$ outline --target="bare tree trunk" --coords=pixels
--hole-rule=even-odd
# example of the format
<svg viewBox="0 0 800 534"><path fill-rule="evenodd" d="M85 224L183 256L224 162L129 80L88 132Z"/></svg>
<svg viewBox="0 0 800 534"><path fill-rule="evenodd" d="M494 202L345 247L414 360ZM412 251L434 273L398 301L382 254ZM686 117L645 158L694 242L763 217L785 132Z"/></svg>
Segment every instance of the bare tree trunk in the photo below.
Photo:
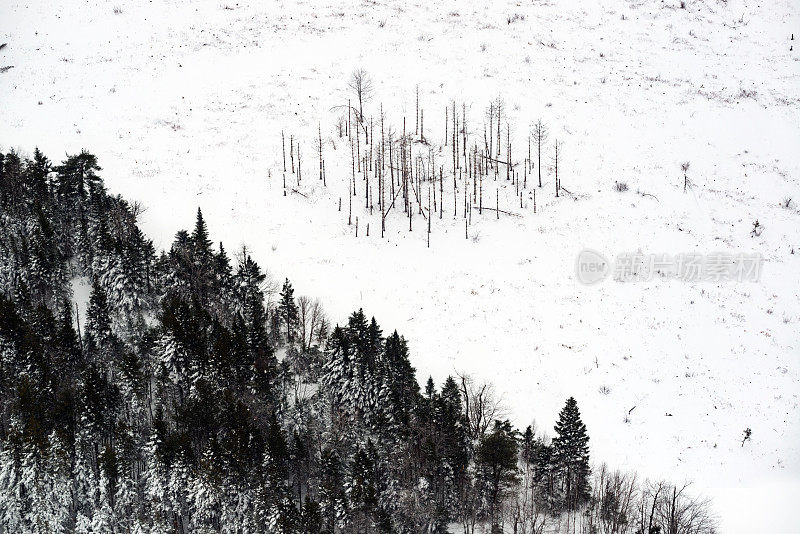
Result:
<svg viewBox="0 0 800 534"><path fill-rule="evenodd" d="M293 136L290 136L290 150L291 166L291 170L293 174L295 173L294 162L294 149Z"/></svg>

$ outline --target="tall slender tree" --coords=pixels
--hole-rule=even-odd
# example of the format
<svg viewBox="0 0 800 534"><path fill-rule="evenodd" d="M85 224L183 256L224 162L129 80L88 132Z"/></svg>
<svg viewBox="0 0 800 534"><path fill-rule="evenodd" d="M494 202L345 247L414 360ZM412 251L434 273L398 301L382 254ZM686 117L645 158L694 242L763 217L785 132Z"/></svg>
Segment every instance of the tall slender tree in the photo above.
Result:
<svg viewBox="0 0 800 534"><path fill-rule="evenodd" d="M570 397L559 414L559 418L555 426L556 435L552 444L554 459L563 492L563 500L562 505L568 510L574 510L589 500L590 495L589 474L590 476L588 437L586 427L582 421L575 398Z"/></svg>

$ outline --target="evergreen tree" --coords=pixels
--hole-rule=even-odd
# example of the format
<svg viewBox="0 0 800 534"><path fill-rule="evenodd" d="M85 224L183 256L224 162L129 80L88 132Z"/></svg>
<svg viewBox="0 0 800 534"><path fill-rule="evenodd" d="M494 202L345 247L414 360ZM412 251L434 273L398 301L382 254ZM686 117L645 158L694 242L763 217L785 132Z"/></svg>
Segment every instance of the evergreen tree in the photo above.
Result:
<svg viewBox="0 0 800 534"><path fill-rule="evenodd" d="M416 378L416 372L410 362L407 341L395 331L386 340L384 345L383 358L386 367L385 371L389 384L393 418L403 430L407 430L411 420L411 416L417 404L419 395L419 385Z"/></svg>
<svg viewBox="0 0 800 534"><path fill-rule="evenodd" d="M293 295L294 291L287 277L280 293L280 300L278 306L278 312L283 325L287 343L292 343L295 339L298 326L299 317L297 307L294 301Z"/></svg>
<svg viewBox="0 0 800 534"><path fill-rule="evenodd" d="M37 148L34 149L34 158L28 165L30 178L30 182L29 186L34 202L40 205L45 205L49 204L48 192L49 184L49 175L51 171L51 164L48 158Z"/></svg>
<svg viewBox="0 0 800 534"><path fill-rule="evenodd" d="M464 412L462 396L458 385L452 376L448 376L442 388L438 399L436 411L437 423L443 438L441 445L441 459L443 478L444 505L451 516L456 512L458 496L465 482L469 461L469 449L468 426Z"/></svg>
<svg viewBox="0 0 800 534"><path fill-rule="evenodd" d="M329 448L322 451L321 455L319 492L320 496L320 509L324 531L330 533L336 532L349 514L349 504L345 492L345 470L340 457L335 449Z"/></svg>
<svg viewBox="0 0 800 534"><path fill-rule="evenodd" d="M209 238L209 235L206 223L203 217L201 209L198 207L194 229L191 235L191 239L194 247L195 258L199 261L209 261L212 256L212 244Z"/></svg>
<svg viewBox="0 0 800 534"><path fill-rule="evenodd" d="M258 265L246 252L237 270L236 279L246 333L248 354L254 373L252 377L255 387L265 394L270 394L271 382L277 375L277 361L269 339L266 309L264 305L264 296L261 287L266 278Z"/></svg>
<svg viewBox="0 0 800 534"><path fill-rule="evenodd" d="M86 312L86 322L85 333L87 349L88 353L96 357L99 350L107 345L111 338L112 333L111 329L112 321L108 302L105 290L95 281L92 286L89 303Z"/></svg>
<svg viewBox="0 0 800 534"><path fill-rule="evenodd" d="M554 462L558 470L558 474L563 492L563 500L562 505L569 510L574 510L589 500L590 494L589 474L590 475L588 437L585 425L582 421L575 399L570 397L559 414L559 418L555 426L556 436L552 443Z"/></svg>
<svg viewBox="0 0 800 534"><path fill-rule="evenodd" d="M82 355L78 335L74 327L72 302L68 299L63 299L60 312L58 328L56 335L56 342L62 356L63 368L67 379L72 379L79 373L81 365Z"/></svg>
<svg viewBox="0 0 800 534"><path fill-rule="evenodd" d="M23 206L22 202L25 189L24 182L24 172L23 161L16 152L13 150L6 154L4 159L2 173L0 173L0 205L13 212L17 212L22 210Z"/></svg>
<svg viewBox="0 0 800 534"><path fill-rule="evenodd" d="M90 189L102 184L100 177L95 172L102 170L98 164L96 156L83 149L80 154L66 157L67 158L60 166L56 167L58 189L59 193L62 197L71 198L75 197L86 198Z"/></svg>
<svg viewBox="0 0 800 534"><path fill-rule="evenodd" d="M504 421L495 421L492 431L482 438L476 450L476 461L479 467L481 481L485 485L488 497L489 515L492 532L501 532L500 521L502 514L502 495L504 491L518 480L517 456L518 452L517 433L508 420Z"/></svg>
<svg viewBox="0 0 800 534"><path fill-rule="evenodd" d="M191 248L191 258L190 263L192 288L194 293L202 304L206 304L210 298L214 284L214 270L212 244L209 238L207 227L200 208L198 207L196 218L195 226L190 238Z"/></svg>

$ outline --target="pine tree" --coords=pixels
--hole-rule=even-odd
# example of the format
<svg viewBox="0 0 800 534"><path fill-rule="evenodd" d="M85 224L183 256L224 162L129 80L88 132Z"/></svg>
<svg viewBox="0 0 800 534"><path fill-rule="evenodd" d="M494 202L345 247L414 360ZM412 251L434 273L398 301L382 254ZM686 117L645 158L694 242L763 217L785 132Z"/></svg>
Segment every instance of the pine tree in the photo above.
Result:
<svg viewBox="0 0 800 534"><path fill-rule="evenodd" d="M98 164L96 156L83 149L80 154L66 157L67 159L60 166L56 167L58 188L61 195L68 197L75 196L82 198L86 197L90 189L94 188L102 184L102 181L96 172L102 170Z"/></svg>
<svg viewBox="0 0 800 534"><path fill-rule="evenodd" d="M96 280L92 286L89 303L86 313L86 328L85 326L87 350L89 354L96 355L100 349L105 347L110 340L112 335L111 324L111 316L108 301L105 291Z"/></svg>
<svg viewBox="0 0 800 534"><path fill-rule="evenodd" d="M300 530L305 534L321 534L323 531L323 520L320 506L317 501L313 500L307 496L303 504L301 511Z"/></svg>
<svg viewBox="0 0 800 534"><path fill-rule="evenodd" d="M261 286L266 278L257 263L244 251L244 256L238 267L235 279L240 306L246 334L246 342L248 357L255 373L251 378L254 382L254 386L263 393L269 393L271 381L277 376L277 362L269 338L267 313L264 303L264 296ZM295 307L295 318L297 317Z"/></svg>
<svg viewBox="0 0 800 534"><path fill-rule="evenodd" d="M502 531L499 525L501 513L502 493L518 480L517 456L518 452L517 433L506 419L505 421L495 421L492 431L482 438L476 450L476 461L479 467L481 481L485 486L488 494L490 522L493 533Z"/></svg>
<svg viewBox="0 0 800 534"><path fill-rule="evenodd" d="M0 504L0 526L8 532L22 532L25 511L24 488L21 481L22 477L19 451L8 442L2 442L0 446Z"/></svg>
<svg viewBox="0 0 800 534"><path fill-rule="evenodd" d="M381 474L378 464L377 452L373 443L369 438L365 446L357 446L353 459L349 478L346 486L348 498L352 506L352 519L356 528L360 531L370 531L380 520L379 499Z"/></svg>
<svg viewBox="0 0 800 534"><path fill-rule="evenodd" d="M200 208L198 207L196 218L195 227L190 237L191 247L191 262L193 289L195 294L204 305L209 301L214 283L214 272L212 244L209 238L207 227Z"/></svg>
<svg viewBox="0 0 800 534"><path fill-rule="evenodd" d="M287 343L292 343L295 339L298 326L299 317L297 307L294 301L293 295L294 291L291 284L287 278L280 293L280 299L278 307L278 312L281 318L284 328Z"/></svg>
<svg viewBox="0 0 800 534"><path fill-rule="evenodd" d="M564 492L562 505L569 510L575 510L589 499L590 495L589 474L590 476L588 437L585 425L582 421L575 399L570 397L559 414L559 418L555 426L556 435L552 444L554 460L558 470L558 475Z"/></svg>
<svg viewBox="0 0 800 534"><path fill-rule="evenodd" d="M437 425L442 436L441 449L441 461L444 479L444 506L450 515L454 516L457 509L459 493L465 482L469 461L469 450L468 425L464 411L460 388L452 376L448 376L441 390L438 400L436 410Z"/></svg>
<svg viewBox="0 0 800 534"><path fill-rule="evenodd" d="M74 449L74 457L72 470L73 488L73 502L72 507L76 512L76 532L91 532L91 521L94 509L99 498L99 490L97 476L93 467L92 456L93 445L90 434L88 422L84 416L79 423Z"/></svg>
<svg viewBox="0 0 800 534"><path fill-rule="evenodd" d="M329 337L326 353L326 359L321 378L321 382L330 396L333 410L338 411L347 408L346 400L347 390L352 379L352 366L353 350L351 341L344 328L337 325Z"/></svg>
<svg viewBox="0 0 800 534"><path fill-rule="evenodd" d="M201 208L198 207L196 218L195 227L191 235L191 237L194 248L195 255L198 260L209 260L212 256L212 244L209 238L207 226L202 214Z"/></svg>
<svg viewBox="0 0 800 534"><path fill-rule="evenodd" d="M49 200L49 185L48 181L51 170L51 166L50 162L37 147L34 150L34 158L28 165L31 182L29 185L34 202L40 205L46 205Z"/></svg>
<svg viewBox="0 0 800 534"><path fill-rule="evenodd" d="M210 305L217 307L216 314L222 317L228 315L230 309L234 307L233 302L234 298L233 273L230 260L222 243L220 241L219 246L219 250L214 256L213 261L214 283L213 291L217 296L217 300Z"/></svg>
<svg viewBox="0 0 800 534"><path fill-rule="evenodd" d="M11 211L18 211L21 206L24 192L24 172L23 161L16 152L12 150L5 155L3 167L3 171L0 175L0 205L7 209L11 207Z"/></svg>
<svg viewBox="0 0 800 534"><path fill-rule="evenodd" d="M75 378L79 372L82 359L78 336L74 327L72 302L68 299L63 299L59 318L58 329L56 335L56 342L61 354L66 379L70 380Z"/></svg>
<svg viewBox="0 0 800 534"><path fill-rule="evenodd" d="M410 423L412 414L418 401L419 391L419 385L416 378L416 373L410 362L407 341L395 331L386 340L384 345L383 358L385 366L385 373L389 382L393 419L403 428L407 428Z"/></svg>
<svg viewBox="0 0 800 534"><path fill-rule="evenodd" d="M349 515L349 503L345 494L345 475L343 463L335 449L324 449L321 456L319 492L322 523L326 532L335 532Z"/></svg>

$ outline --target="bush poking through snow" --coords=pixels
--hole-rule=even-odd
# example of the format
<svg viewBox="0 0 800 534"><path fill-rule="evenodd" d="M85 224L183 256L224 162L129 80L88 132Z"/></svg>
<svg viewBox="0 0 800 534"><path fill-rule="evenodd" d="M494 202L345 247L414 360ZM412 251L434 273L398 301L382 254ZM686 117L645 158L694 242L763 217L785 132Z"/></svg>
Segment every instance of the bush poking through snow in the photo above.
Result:
<svg viewBox="0 0 800 534"><path fill-rule="evenodd" d="M739 98L746 98L755 99L758 93L754 90L747 90L741 87L737 96Z"/></svg>
<svg viewBox="0 0 800 534"><path fill-rule="evenodd" d="M681 169L684 174L684 194L688 188L692 187L693 183L688 178L688 171L690 164L688 161L681 164Z"/></svg>
<svg viewBox="0 0 800 534"><path fill-rule="evenodd" d="M629 188L626 182L620 182L616 181L615 184L614 189L618 192L624 192L628 191Z"/></svg>

